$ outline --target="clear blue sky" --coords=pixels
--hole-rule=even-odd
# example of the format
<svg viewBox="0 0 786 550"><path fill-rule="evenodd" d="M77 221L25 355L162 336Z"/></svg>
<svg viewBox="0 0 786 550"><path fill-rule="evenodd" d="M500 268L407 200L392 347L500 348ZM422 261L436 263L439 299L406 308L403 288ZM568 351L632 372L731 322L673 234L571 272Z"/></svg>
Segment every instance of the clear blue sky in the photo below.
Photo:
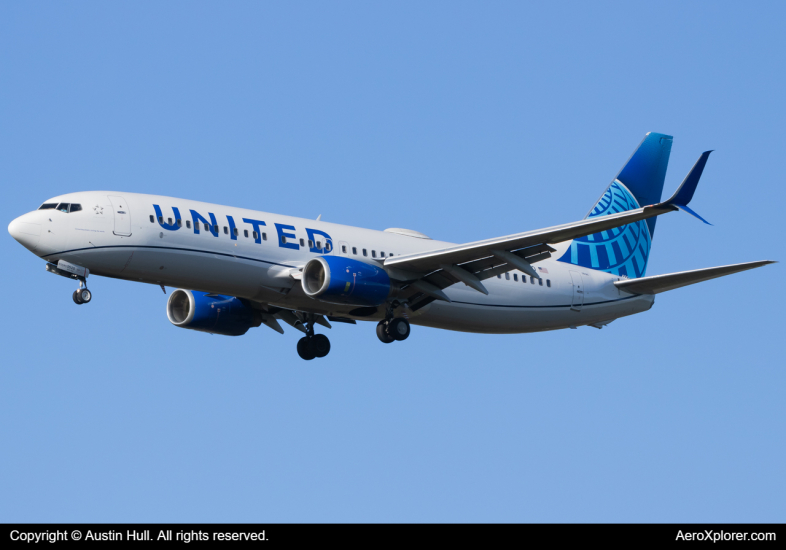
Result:
<svg viewBox="0 0 786 550"><path fill-rule="evenodd" d="M0 5L0 172L3 224L61 192L103 189L163 194L375 228L408 227L440 239L463 243L582 218L648 130L675 135L665 193L672 193L702 151L715 148L692 206L715 225L711 228L685 214L669 214L659 221L648 273L655 274L761 259L786 260L783 243L784 60L784 3L677 2L597 4L488 3L246 2L5 2ZM652 310L603 328L507 336L472 335L415 327L406 343L383 346L370 323L334 327L329 358L306 363L294 353L299 334L290 329L283 337L262 326L237 339L176 329L165 318L165 297L157 286L92 278L93 303L78 308L70 298L75 285L45 272L44 263L4 234L1 239L3 306L0 380L0 521L590 521L786 521L786 428L783 263L661 295Z"/></svg>

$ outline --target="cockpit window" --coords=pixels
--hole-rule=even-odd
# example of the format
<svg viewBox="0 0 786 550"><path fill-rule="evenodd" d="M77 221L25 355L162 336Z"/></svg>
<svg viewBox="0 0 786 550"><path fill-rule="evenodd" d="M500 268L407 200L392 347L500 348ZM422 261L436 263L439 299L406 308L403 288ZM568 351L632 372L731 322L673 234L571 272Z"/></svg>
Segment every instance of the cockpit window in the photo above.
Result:
<svg viewBox="0 0 786 550"><path fill-rule="evenodd" d="M71 203L43 203L39 208L39 210L56 209L60 211L65 213L81 211L83 207L79 204Z"/></svg>

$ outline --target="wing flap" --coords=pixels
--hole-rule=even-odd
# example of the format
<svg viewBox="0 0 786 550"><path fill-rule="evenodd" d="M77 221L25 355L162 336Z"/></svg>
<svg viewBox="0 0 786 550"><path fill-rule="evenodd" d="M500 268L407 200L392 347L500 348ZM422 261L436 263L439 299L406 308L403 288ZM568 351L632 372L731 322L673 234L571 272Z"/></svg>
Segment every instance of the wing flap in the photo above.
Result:
<svg viewBox="0 0 786 550"><path fill-rule="evenodd" d="M634 294L655 294L709 280L774 263L774 261L758 261L752 262L687 271L613 282L615 286L621 290Z"/></svg>
<svg viewBox="0 0 786 550"><path fill-rule="evenodd" d="M484 258L459 265L450 266L447 270L443 268L427 275L421 279L442 290L463 281L454 275L458 269L465 271L476 278L478 283L492 277L519 268L509 263L502 263L500 259L494 256ZM512 253L531 264L549 258L555 249L545 244L516 251ZM429 296L414 284L410 283L402 292L400 296L419 308L435 299L433 294ZM482 293L488 293L481 285L468 285ZM424 303L418 302L420 300L428 300Z"/></svg>

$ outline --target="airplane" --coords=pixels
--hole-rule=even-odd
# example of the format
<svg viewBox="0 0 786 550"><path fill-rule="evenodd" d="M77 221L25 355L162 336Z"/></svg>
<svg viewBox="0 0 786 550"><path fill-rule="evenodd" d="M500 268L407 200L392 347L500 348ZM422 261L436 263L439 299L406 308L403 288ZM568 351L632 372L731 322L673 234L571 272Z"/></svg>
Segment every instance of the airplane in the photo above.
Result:
<svg viewBox="0 0 786 550"><path fill-rule="evenodd" d="M759 261L652 276L645 275L658 215L682 210L709 224L689 206L711 151L704 151L674 194L664 202L661 197L673 136L649 132L583 220L557 226L462 244L437 241L417 231L397 228L379 231L294 217L163 196L111 191L78 192L50 198L35 210L13 220L7 229L14 239L45 261L48 272L79 281L71 299L77 304L88 304L93 296L86 283L90 274L167 287L174 287L167 300L166 316L176 327L236 337L261 324L283 334L282 322L305 334L297 343L297 352L304 361L326 356L331 349L328 337L315 333L315 325L331 329L331 322L377 322L376 335L385 344L406 340L413 325L476 333L523 333L590 326L600 329L619 318L650 310L656 294L776 262Z"/></svg>

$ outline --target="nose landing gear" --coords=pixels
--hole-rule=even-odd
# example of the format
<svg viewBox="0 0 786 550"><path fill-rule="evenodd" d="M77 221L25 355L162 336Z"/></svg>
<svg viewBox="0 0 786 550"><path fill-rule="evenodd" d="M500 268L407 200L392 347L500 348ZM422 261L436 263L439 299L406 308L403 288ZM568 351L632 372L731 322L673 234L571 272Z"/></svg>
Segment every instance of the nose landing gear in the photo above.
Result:
<svg viewBox="0 0 786 550"><path fill-rule="evenodd" d="M59 260L58 264L46 263L46 271L68 278L78 280L79 284L79 288L72 294L72 299L76 304L80 305L91 302L92 294L87 287L86 279L89 274L89 269L67 262L63 260Z"/></svg>
<svg viewBox="0 0 786 550"><path fill-rule="evenodd" d="M74 302L79 305L85 304L90 302L92 298L92 293L87 289L86 282L84 278L79 278L79 288L73 293L72 297Z"/></svg>
<svg viewBox="0 0 786 550"><path fill-rule="evenodd" d="M72 296L73 300L76 304L80 305L91 302L92 295L90 291L86 288L81 288L73 292Z"/></svg>

